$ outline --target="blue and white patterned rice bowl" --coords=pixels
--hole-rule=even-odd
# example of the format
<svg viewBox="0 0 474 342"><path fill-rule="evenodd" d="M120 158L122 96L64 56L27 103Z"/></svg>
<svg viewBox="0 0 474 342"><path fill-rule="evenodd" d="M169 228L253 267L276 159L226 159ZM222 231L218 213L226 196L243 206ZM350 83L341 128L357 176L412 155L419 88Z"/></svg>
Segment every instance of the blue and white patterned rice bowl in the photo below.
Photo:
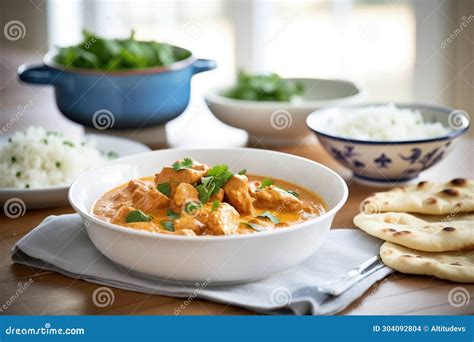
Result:
<svg viewBox="0 0 474 342"><path fill-rule="evenodd" d="M370 106L377 106L381 104L358 105L326 108L313 112L307 119L307 125L315 133L323 147L333 158L353 172L354 180L361 183L381 186L404 183L410 183L416 180L421 172L440 162L449 154L454 147L457 139L469 129L469 117L466 112L436 105L414 104L395 104L397 108L405 108L419 111L425 122L439 122L449 129L448 134L428 139L389 141L360 140L329 134L324 130L324 125L329 117L334 120L344 120L344 117L339 117L352 109L357 109Z"/></svg>

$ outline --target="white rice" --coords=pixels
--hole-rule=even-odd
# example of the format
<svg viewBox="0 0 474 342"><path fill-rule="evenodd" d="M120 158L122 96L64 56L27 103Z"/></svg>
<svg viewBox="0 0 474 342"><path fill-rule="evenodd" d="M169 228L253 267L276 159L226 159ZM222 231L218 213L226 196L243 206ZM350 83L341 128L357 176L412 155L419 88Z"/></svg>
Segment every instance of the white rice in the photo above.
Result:
<svg viewBox="0 0 474 342"><path fill-rule="evenodd" d="M424 122L421 113L417 110L397 108L393 103L387 105L366 107L338 112L338 115L327 115L327 119L323 121L324 123L321 131L336 136L360 140L379 141L388 141L415 140L432 138L446 135L450 130L438 122Z"/></svg>
<svg viewBox="0 0 474 342"><path fill-rule="evenodd" d="M101 163L106 160L92 142L86 142L77 137L67 137L55 132L46 132L42 127L30 127L24 132L16 132L5 144L0 147L0 188L42 188L55 186L68 185L81 173L91 167Z"/></svg>

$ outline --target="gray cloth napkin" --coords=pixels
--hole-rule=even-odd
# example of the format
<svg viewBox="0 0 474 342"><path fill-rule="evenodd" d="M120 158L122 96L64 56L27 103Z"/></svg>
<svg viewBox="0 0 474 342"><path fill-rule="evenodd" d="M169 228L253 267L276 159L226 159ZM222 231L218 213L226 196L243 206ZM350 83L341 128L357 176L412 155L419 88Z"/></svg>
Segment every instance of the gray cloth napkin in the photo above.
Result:
<svg viewBox="0 0 474 342"><path fill-rule="evenodd" d="M385 266L372 274L338 297L328 296L317 291L317 285L343 275L351 269L378 253L381 240L372 237L359 230L347 229L331 230L321 248L305 262L284 272L279 273L267 279L245 284L214 286L210 284L185 284L164 282L160 279L141 274L130 272L100 254L90 240L80 217L76 214L47 217L41 224L20 240L12 250L12 258L14 262L61 273L70 277L82 279L90 282L132 291L183 298L189 301L198 298L243 307L260 313L271 314L302 314L325 315L335 314L343 310L372 286L376 282L394 271ZM182 306L176 308L175 313L181 313Z"/></svg>

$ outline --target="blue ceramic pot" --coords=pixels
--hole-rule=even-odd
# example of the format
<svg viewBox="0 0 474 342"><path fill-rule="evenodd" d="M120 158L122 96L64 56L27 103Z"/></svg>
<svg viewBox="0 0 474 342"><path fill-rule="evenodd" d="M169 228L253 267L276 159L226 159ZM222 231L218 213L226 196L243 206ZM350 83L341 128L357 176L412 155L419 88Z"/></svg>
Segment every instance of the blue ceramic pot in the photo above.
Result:
<svg viewBox="0 0 474 342"><path fill-rule="evenodd" d="M55 97L58 108L68 118L78 123L100 129L110 128L117 129L132 129L162 124L180 115L186 108L189 102L190 92L190 82L193 75L216 68L216 64L213 60L197 59L191 55L185 59L163 67L135 70L106 71L89 69L67 68L54 62L56 51L52 50L45 56L43 65L21 65L18 71L18 76L23 82L35 84L53 85L55 89Z"/></svg>

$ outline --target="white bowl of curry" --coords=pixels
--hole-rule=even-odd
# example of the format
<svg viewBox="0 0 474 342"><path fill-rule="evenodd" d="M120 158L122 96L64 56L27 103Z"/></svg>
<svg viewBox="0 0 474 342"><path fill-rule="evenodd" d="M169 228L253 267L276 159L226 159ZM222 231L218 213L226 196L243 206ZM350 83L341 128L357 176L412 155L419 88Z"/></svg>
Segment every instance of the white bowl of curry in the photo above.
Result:
<svg viewBox="0 0 474 342"><path fill-rule="evenodd" d="M108 258L126 268L170 281L190 282L205 281L216 284L242 282L264 278L298 264L314 253L322 242L337 212L344 204L349 193L344 180L330 169L313 161L284 153L255 149L170 149L144 153L118 159L86 172L76 179L69 190L69 202L84 220L87 232L94 245Z"/></svg>

